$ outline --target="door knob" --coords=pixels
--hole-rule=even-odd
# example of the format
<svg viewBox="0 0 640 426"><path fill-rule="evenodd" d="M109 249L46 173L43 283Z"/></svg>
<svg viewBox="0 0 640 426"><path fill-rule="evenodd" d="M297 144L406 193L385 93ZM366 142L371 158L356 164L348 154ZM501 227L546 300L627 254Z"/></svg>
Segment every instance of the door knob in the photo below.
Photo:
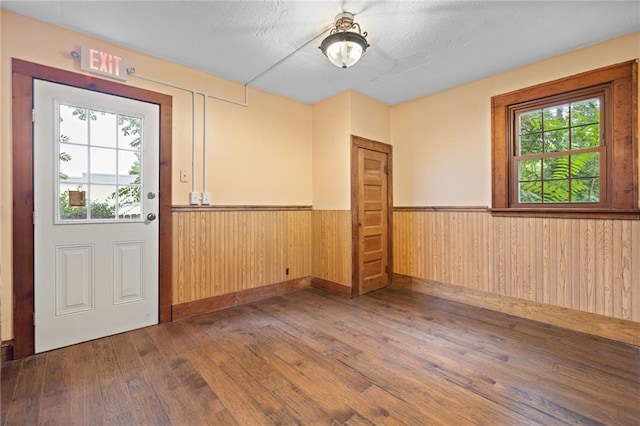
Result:
<svg viewBox="0 0 640 426"><path fill-rule="evenodd" d="M154 221L156 219L156 215L153 213L149 213L146 218L147 218L148 221Z"/></svg>

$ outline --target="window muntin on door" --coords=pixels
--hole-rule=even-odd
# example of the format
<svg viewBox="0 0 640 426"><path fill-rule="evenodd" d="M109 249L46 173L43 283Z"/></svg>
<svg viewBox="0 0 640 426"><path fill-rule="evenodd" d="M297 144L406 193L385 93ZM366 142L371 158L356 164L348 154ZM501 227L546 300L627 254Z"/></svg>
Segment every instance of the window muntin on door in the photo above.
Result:
<svg viewBox="0 0 640 426"><path fill-rule="evenodd" d="M89 108L79 105L56 102L56 174L55 179L57 190L55 224L110 222L144 222L143 183L143 118L139 116Z"/></svg>

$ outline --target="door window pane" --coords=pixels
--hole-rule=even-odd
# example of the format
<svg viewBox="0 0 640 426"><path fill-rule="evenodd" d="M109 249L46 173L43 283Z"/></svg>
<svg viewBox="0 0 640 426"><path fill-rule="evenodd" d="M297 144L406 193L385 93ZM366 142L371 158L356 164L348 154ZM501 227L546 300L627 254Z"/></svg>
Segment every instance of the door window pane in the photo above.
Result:
<svg viewBox="0 0 640 426"><path fill-rule="evenodd" d="M84 108L67 105L59 105L59 133L58 138L60 142L65 142L77 144L88 144L88 129L87 116L88 110Z"/></svg>
<svg viewBox="0 0 640 426"><path fill-rule="evenodd" d="M112 184L117 184L116 175L116 150L92 147L90 154L90 162L91 172L90 179L91 183L103 184L107 183Z"/></svg>
<svg viewBox="0 0 640 426"><path fill-rule="evenodd" d="M59 187L59 216L61 220L88 220L87 211L86 198L85 199L85 205L79 205L73 206L70 200L70 193L75 191L76 192L84 193L85 198L87 194L88 185L60 184Z"/></svg>
<svg viewBox="0 0 640 426"><path fill-rule="evenodd" d="M60 124L57 137L58 145L57 173L59 205L58 220L80 223L89 220L143 220L142 185L142 134L143 120L137 117L61 104L58 109L58 117ZM81 196L84 201L78 205Z"/></svg>
<svg viewBox="0 0 640 426"><path fill-rule="evenodd" d="M140 184L140 170L141 166L140 161L141 153L130 151L118 151L118 183L127 185L133 183Z"/></svg>
<svg viewBox="0 0 640 426"><path fill-rule="evenodd" d="M118 130L118 147L121 149L133 149L140 150L141 146L142 128L142 118L120 115L119 117Z"/></svg>
<svg viewBox="0 0 640 426"><path fill-rule="evenodd" d="M115 196L117 188L115 185L91 185L90 200L91 219L111 219L115 218L116 206L116 201Z"/></svg>
<svg viewBox="0 0 640 426"><path fill-rule="evenodd" d="M117 129L116 122L117 118L116 114L99 111L90 110L91 115L90 126L90 143L95 146L116 147L116 141Z"/></svg>
<svg viewBox="0 0 640 426"><path fill-rule="evenodd" d="M60 144L59 151L59 179L61 182L86 183L88 180L88 149L86 146L67 144Z"/></svg>

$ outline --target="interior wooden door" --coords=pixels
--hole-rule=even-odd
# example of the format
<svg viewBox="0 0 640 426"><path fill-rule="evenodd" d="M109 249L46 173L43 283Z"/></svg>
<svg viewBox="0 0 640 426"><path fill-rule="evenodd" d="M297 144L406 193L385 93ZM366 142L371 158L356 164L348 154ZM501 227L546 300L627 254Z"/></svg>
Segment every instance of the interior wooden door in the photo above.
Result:
<svg viewBox="0 0 640 426"><path fill-rule="evenodd" d="M354 292L355 297L378 289L386 286L390 283L389 276L390 271L389 264L389 178L389 154L362 147L357 147L357 187L355 204L357 205L357 274L357 287Z"/></svg>

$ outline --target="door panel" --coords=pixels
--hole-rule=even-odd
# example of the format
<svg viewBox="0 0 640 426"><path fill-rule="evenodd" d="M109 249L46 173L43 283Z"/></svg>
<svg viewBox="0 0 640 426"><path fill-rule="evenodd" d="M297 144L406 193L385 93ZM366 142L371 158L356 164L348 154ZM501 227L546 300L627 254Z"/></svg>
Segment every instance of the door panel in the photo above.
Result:
<svg viewBox="0 0 640 426"><path fill-rule="evenodd" d="M387 154L358 147L358 232L359 256L358 263L359 273L358 294L363 294L383 287L389 284L387 243L388 239L388 181L386 172L388 159Z"/></svg>
<svg viewBox="0 0 640 426"><path fill-rule="evenodd" d="M70 314L94 309L94 296L93 264L94 256L93 244L84 246L56 247L56 267L57 275L55 281L56 315L61 315Z"/></svg>
<svg viewBox="0 0 640 426"><path fill-rule="evenodd" d="M35 351L39 352L158 323L158 220L146 220L149 213L158 216L159 157L159 110L157 105L37 80L34 85L35 120L34 127L34 261Z"/></svg>

